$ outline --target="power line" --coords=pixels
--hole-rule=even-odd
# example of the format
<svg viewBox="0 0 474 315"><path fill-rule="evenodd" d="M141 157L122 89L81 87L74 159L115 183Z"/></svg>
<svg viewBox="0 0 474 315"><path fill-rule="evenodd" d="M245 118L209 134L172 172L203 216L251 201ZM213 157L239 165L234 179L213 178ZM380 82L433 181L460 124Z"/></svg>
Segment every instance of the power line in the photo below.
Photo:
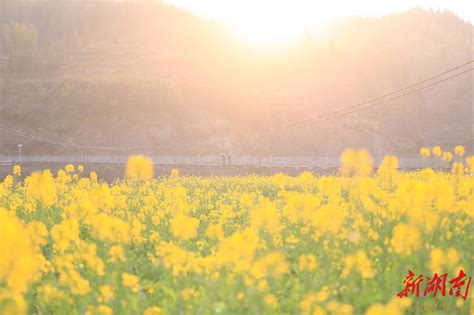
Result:
<svg viewBox="0 0 474 315"><path fill-rule="evenodd" d="M330 119L342 117L353 113L384 104L385 103L420 91L439 84L474 70L474 68L470 68L468 69L443 79L428 84L416 89L405 92L402 94L386 99L383 98L393 95L408 89L407 87L398 90L362 103L350 106L328 113L319 115L294 123L278 128L274 129L273 128L261 130L251 134L249 133L238 136L231 137L212 140L209 140L208 143L229 142L237 141L243 138L253 136L259 136L267 134L287 131L300 128L311 124L316 121L324 119ZM419 83L410 85L412 87L417 86L432 79L425 79ZM443 75L461 67L459 66L450 71L444 72ZM370 104L375 100L379 100L384 99L383 101ZM442 76L441 74L434 77ZM472 61L464 65L474 62ZM364 107L361 106L371 104Z"/></svg>
<svg viewBox="0 0 474 315"><path fill-rule="evenodd" d="M151 147L120 147L100 146L84 145L68 141L60 141L53 139L32 135L28 135L21 131L0 124L0 130L13 135L44 143L67 147L73 147L82 149L128 151L149 151L159 149L167 149L183 147L189 148L198 147L209 144L233 142L252 137L256 137L268 134L278 133L296 129L310 125L318 120L339 118L353 113L384 104L388 102L417 92L439 84L474 70L474 68L470 68L459 73L459 69L468 65L474 63L474 59L448 70L399 89L375 98L328 113L318 115L289 124L287 124L279 128L269 128L234 136L217 139L212 139L190 143L170 144ZM425 85L424 84L454 71L458 73ZM413 88L421 85L421 87L414 89Z"/></svg>
<svg viewBox="0 0 474 315"><path fill-rule="evenodd" d="M62 139L61 140L57 140L34 135L29 135L19 130L0 124L0 131L16 136L31 140L48 144L66 147L67 146L72 147L92 149L101 149L105 147L86 146ZM124 150L125 148L113 147L106 147L108 149L115 150ZM140 150L140 148L126 148L126 149L131 150Z"/></svg>
<svg viewBox="0 0 474 315"><path fill-rule="evenodd" d="M24 134L24 133L18 130L0 124L0 131L14 135L20 137L39 142L41 142L49 144L63 146L64 144L55 140L53 140L37 136Z"/></svg>
<svg viewBox="0 0 474 315"><path fill-rule="evenodd" d="M419 88L409 91L397 96L363 107L358 106L356 107L360 109L354 109L348 112L344 111L351 108L349 107L328 114L328 116L331 116L338 113L338 112L342 112L341 115L337 115L329 118L337 118L360 111L384 104L384 103L389 102L420 91L439 84L474 70L474 68L470 68L454 75L448 77L423 86ZM297 128L310 124L314 121L325 117L317 116L306 120L300 124L294 126Z"/></svg>

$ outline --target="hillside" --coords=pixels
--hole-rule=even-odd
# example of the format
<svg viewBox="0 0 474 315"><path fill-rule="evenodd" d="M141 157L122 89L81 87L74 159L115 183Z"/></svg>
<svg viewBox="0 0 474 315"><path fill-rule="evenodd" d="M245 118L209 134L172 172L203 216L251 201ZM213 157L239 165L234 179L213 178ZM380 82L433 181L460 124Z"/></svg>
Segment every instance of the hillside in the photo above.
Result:
<svg viewBox="0 0 474 315"><path fill-rule="evenodd" d="M417 9L380 18L341 18L320 29L308 29L305 37L293 46L276 54L243 48L223 26L161 3L58 1L31 2L1 2L0 24L13 22L30 23L36 26L38 34L33 66L26 70L12 69L9 50L5 36L0 40L1 65L0 70L0 123L27 134L92 146L125 147L152 147L151 154L203 154L227 151L237 154L267 154L292 156L336 155L345 147L368 147L375 155L379 152L414 155L420 146L439 144L448 148L460 143L473 152L473 74L467 74L440 85L372 109L338 119L318 122L310 126L281 134L249 137L241 141L219 145L207 145L192 150L182 146L169 151L160 145L203 141L279 126L361 102L397 89L473 59L473 25L462 21L451 13ZM53 145L26 139L0 130L0 153L15 154L18 142L24 143L24 154L123 154L127 152Z"/></svg>

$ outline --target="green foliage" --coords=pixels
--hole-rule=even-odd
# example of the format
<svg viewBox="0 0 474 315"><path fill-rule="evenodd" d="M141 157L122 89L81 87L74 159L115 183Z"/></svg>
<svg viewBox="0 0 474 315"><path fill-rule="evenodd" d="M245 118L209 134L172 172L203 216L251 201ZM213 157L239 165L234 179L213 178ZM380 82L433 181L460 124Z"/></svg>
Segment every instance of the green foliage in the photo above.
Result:
<svg viewBox="0 0 474 315"><path fill-rule="evenodd" d="M29 70L34 66L35 62L34 50L36 49L37 45L38 32L36 27L32 24L20 23L10 23L3 26L4 35L10 54L10 61L9 68L15 72Z"/></svg>
<svg viewBox="0 0 474 315"><path fill-rule="evenodd" d="M38 32L36 28L33 24L17 23L12 23L8 24L5 24L3 28L4 30L4 35L10 51L14 53L30 52L36 48L37 42Z"/></svg>

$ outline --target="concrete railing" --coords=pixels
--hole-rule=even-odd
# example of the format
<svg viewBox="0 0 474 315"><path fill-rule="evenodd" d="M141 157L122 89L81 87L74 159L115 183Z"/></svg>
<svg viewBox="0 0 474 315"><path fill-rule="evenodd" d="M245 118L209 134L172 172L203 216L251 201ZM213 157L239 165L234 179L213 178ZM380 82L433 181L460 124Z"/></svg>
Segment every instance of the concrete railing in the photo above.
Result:
<svg viewBox="0 0 474 315"><path fill-rule="evenodd" d="M339 157L271 157L267 156L263 157L251 156L231 156L231 161L230 165L245 167L245 166L254 167L258 166L265 167L290 167L313 168L338 168L340 165ZM127 160L127 156L44 156L38 155L32 156L21 156L21 163L32 164L38 163L45 164L66 164L70 163L75 164L125 164ZM197 166L223 166L223 160L222 156L150 156L156 165ZM430 167L440 169L449 168L449 162L438 159L430 158L424 159L420 157L398 157L399 163L401 169L416 169L426 167ZM14 164L19 163L19 156L0 156L0 164ZM374 157L374 166L379 165L384 157ZM228 165L228 159L224 162Z"/></svg>

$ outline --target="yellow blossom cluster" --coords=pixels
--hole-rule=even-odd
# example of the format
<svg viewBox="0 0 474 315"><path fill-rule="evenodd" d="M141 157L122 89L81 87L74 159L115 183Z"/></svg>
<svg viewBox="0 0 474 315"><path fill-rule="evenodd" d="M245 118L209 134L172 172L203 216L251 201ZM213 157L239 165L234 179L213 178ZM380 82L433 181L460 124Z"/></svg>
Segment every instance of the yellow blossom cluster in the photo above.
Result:
<svg viewBox="0 0 474 315"><path fill-rule="evenodd" d="M153 178L154 174L154 165L152 160L142 155L133 155L128 158L125 173L127 177L143 180L147 180Z"/></svg>
<svg viewBox="0 0 474 315"><path fill-rule="evenodd" d="M366 176L370 174L372 170L373 166L373 161L368 151L363 149L359 150L345 149L340 158L341 164L340 172L342 176Z"/></svg>
<svg viewBox="0 0 474 315"><path fill-rule="evenodd" d="M396 175L399 167L398 159L396 156L390 155L386 155L388 156L385 156L382 162L377 171L378 175L392 177Z"/></svg>
<svg viewBox="0 0 474 315"><path fill-rule="evenodd" d="M427 168L411 172L401 172L396 156L386 156L377 167L366 150L346 150L342 156L341 175L319 176L306 171L299 175L204 177L184 176L174 169L169 175L153 179L153 163L146 156L131 157L126 168L126 178L111 182L102 181L96 173L85 173L84 166L68 165L55 175L47 170L26 176L18 165L0 184L0 314L318 314L322 315L357 314L408 314L410 303L417 303L412 298L400 299L395 295L401 290L408 269L425 276L447 272L452 278L462 269L469 275L473 274L471 256L474 240L472 230L474 217L474 158L458 145L450 156L439 147L420 149L420 155L452 158L452 171ZM453 303L460 314L474 314L473 295L470 291L468 300ZM437 305L443 300L425 299L426 305Z"/></svg>

